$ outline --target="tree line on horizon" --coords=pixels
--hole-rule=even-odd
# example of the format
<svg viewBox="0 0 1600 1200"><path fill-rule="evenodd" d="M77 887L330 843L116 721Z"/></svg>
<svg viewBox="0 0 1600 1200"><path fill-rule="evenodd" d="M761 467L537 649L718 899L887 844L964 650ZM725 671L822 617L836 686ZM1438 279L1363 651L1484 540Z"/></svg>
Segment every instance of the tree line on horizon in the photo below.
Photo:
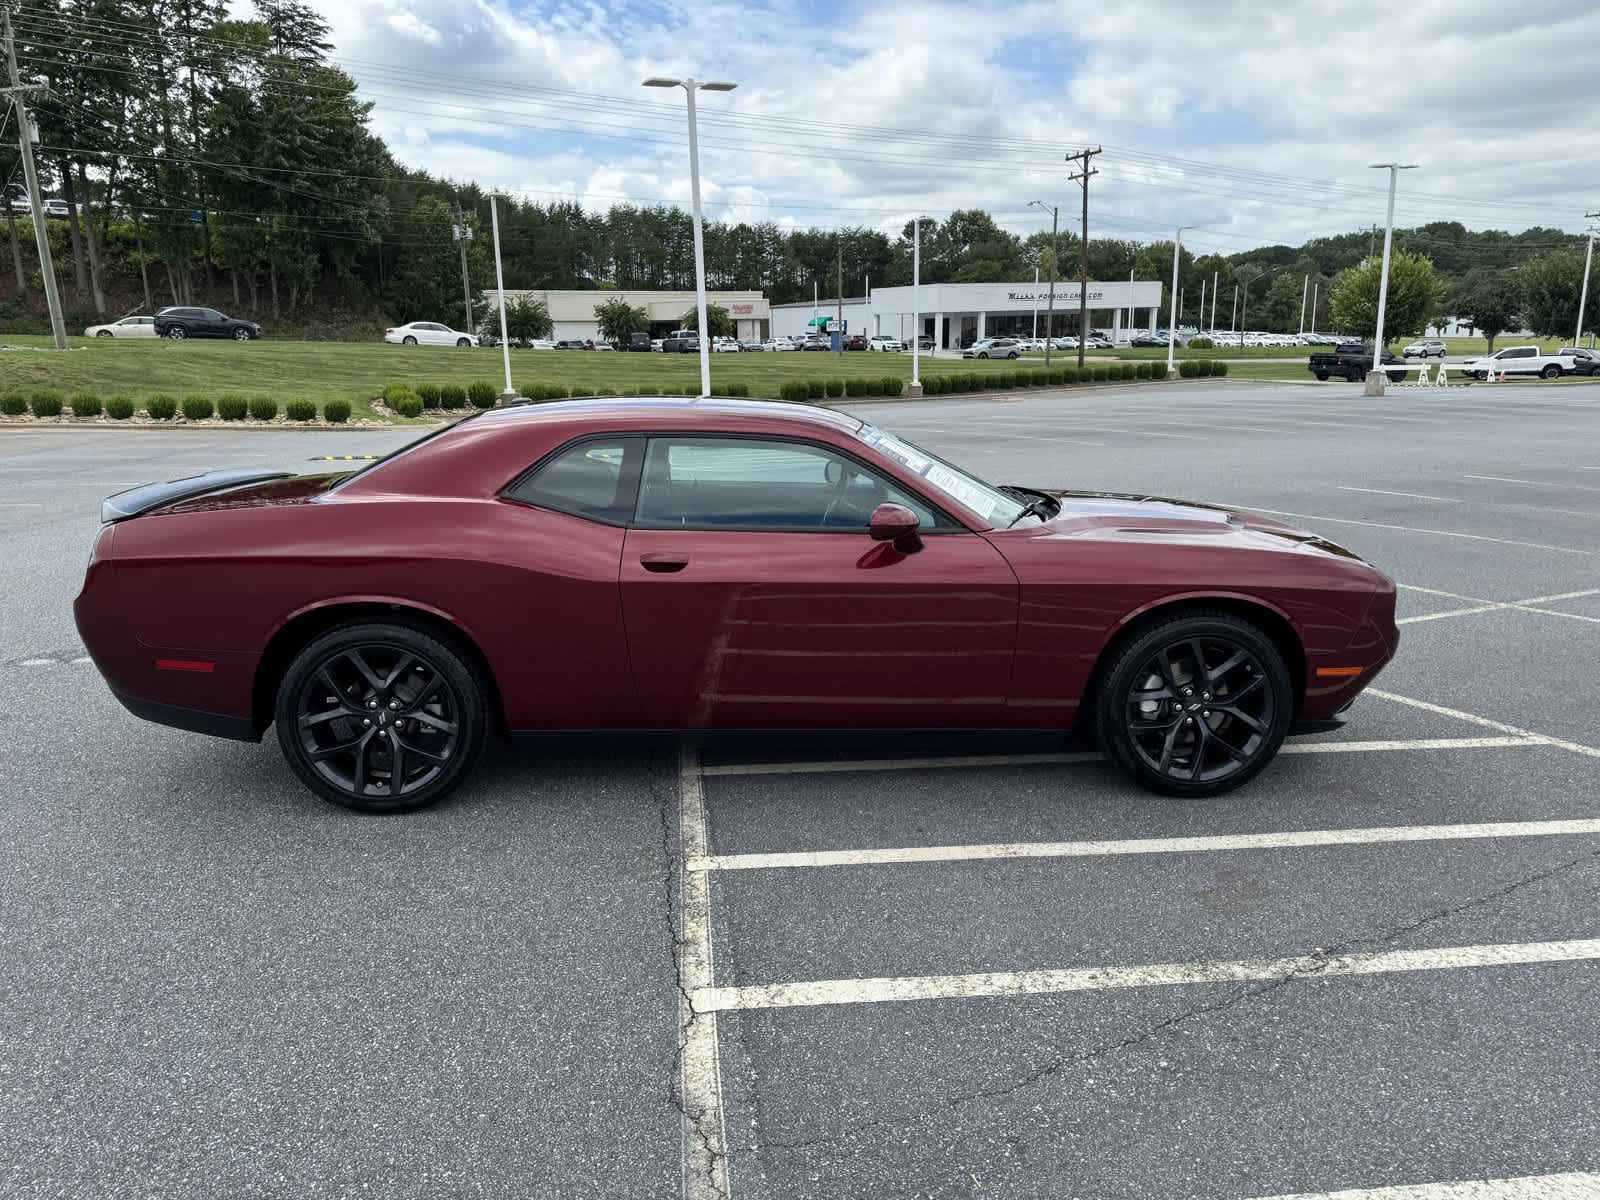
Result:
<svg viewBox="0 0 1600 1200"><path fill-rule="evenodd" d="M468 229L467 272L477 294L493 279L488 194L475 184L441 179L399 164L369 124L370 104L332 59L326 21L301 0L255 0L256 20L231 20L225 0L24 0L13 12L23 73L46 77L51 91L35 105L43 186L68 205L69 218L47 223L71 325L177 303L206 303L271 319L281 327L338 334L348 325L419 319L465 322L459 230ZM605 211L530 195L501 198L499 217L507 289L662 290L695 286L690 215L676 206L617 204ZM1432 264L1426 317L1461 315L1482 327L1551 326L1571 292L1571 326L1582 269L1582 238L1559 230L1471 231L1455 221L1396 231L1396 250ZM865 226L789 229L774 221L708 222L704 233L708 288L762 291L774 304L801 300L912 282L912 223L895 233ZM1329 326L1337 281L1372 255L1374 235L1363 230L1227 254L1180 253L1181 324L1278 330ZM979 208L922 218L921 267L924 282L980 282L1078 278L1081 243L1073 232L1014 235ZM12 211L22 194L14 141L0 147L11 286L0 291L0 320L8 329L43 328L43 297L29 216ZM1086 252L1090 279L1159 281L1170 287L1172 243L1091 236ZM1314 286L1318 310L1301 314Z"/></svg>

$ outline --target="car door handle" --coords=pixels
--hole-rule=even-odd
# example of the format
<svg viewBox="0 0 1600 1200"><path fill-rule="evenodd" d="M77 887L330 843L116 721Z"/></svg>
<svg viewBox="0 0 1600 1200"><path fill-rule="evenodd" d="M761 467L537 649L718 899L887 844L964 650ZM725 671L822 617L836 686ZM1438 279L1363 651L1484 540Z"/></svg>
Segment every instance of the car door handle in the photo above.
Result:
<svg viewBox="0 0 1600 1200"><path fill-rule="evenodd" d="M659 573L671 573L680 571L688 565L689 559L685 555L669 553L648 553L640 556L640 563L648 571Z"/></svg>

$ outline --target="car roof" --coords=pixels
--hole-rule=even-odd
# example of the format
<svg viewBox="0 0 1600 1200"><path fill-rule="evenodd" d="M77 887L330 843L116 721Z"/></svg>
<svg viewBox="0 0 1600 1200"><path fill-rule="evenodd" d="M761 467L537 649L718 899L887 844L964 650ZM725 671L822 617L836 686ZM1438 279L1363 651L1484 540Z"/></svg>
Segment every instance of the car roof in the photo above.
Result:
<svg viewBox="0 0 1600 1200"><path fill-rule="evenodd" d="M753 436L829 434L836 438L853 434L865 425L860 419L834 410L784 402L725 398L634 397L574 400L490 409L431 434L341 484L336 490L348 497L411 493L445 497L484 497L493 495L546 453L575 438L679 430L690 434L706 432Z"/></svg>

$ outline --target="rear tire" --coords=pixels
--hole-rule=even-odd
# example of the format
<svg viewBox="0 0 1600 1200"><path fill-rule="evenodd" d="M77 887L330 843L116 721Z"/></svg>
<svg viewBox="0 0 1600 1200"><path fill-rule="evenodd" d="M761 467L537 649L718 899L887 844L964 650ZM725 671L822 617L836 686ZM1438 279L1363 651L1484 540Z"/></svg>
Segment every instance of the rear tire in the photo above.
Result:
<svg viewBox="0 0 1600 1200"><path fill-rule="evenodd" d="M1279 650L1256 625L1222 612L1196 612L1157 623L1115 649L1096 701L1095 724L1100 745L1111 759L1144 787L1165 794L1193 798L1217 795L1242 785L1261 771L1276 754L1288 729L1294 705L1292 678Z"/></svg>
<svg viewBox="0 0 1600 1200"><path fill-rule="evenodd" d="M114 336L110 330L101 330L96 333L96 337L101 338L110 338Z"/></svg>
<svg viewBox="0 0 1600 1200"><path fill-rule="evenodd" d="M174 325L169 328L166 335L170 340L182 340L187 336L186 331L182 326Z"/></svg>
<svg viewBox="0 0 1600 1200"><path fill-rule="evenodd" d="M436 804L463 782L483 748L490 721L490 705L484 681L456 648L420 627L396 622L362 622L338 627L313 640L293 659L280 684L274 710L280 746L292 770L310 790L328 802L364 813L399 813Z"/></svg>
<svg viewBox="0 0 1600 1200"><path fill-rule="evenodd" d="M1562 374L1561 368L1555 364L1551 364L1542 369L1540 373L1542 378L1547 380L1557 378Z"/></svg>

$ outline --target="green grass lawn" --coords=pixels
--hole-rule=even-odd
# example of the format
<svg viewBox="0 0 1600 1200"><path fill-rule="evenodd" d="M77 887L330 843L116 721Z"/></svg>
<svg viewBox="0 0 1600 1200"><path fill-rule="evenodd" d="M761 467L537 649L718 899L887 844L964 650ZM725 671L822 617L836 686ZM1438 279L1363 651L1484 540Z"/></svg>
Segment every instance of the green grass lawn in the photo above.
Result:
<svg viewBox="0 0 1600 1200"><path fill-rule="evenodd" d="M501 387L503 372L500 350L323 342L141 341L73 338L68 352L0 352L0 393L49 388L65 393L127 394L138 402L151 393L217 396L228 393L271 396L280 402L305 398L321 404L336 398L350 400L355 417L371 416L370 401L388 384L466 384L482 379ZM693 355L512 350L512 379L519 389L538 384L610 391L661 389L680 393L699 384L698 357ZM777 398L780 383L792 379L911 378L911 355L852 352L843 355L795 352L714 354L711 361L712 383L746 383L754 396ZM1016 363L937 360L923 357L922 375L1014 370ZM48 337L0 334L0 342L47 349Z"/></svg>

